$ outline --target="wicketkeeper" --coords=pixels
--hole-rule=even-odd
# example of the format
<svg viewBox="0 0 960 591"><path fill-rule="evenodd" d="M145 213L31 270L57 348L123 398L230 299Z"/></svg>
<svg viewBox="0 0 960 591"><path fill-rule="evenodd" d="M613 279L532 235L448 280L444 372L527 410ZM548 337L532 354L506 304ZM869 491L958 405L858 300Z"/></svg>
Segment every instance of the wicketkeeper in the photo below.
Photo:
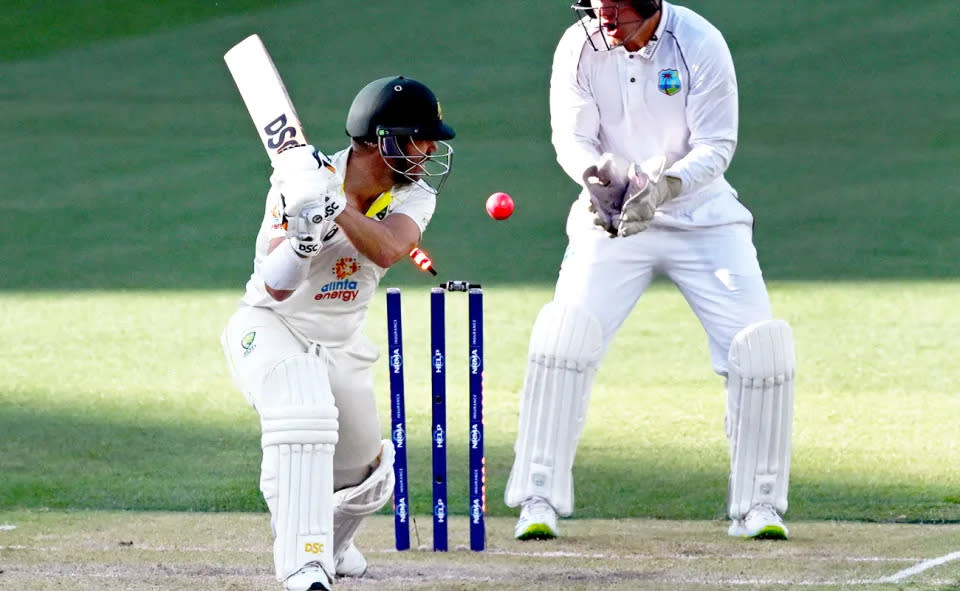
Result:
<svg viewBox="0 0 960 591"><path fill-rule="evenodd" d="M795 367L792 331L786 322L774 319L752 239L753 218L724 176L738 143L738 89L731 55L721 33L695 11L660 0L584 0L573 5L577 21L564 33L555 51L550 88L552 139L561 168L583 188L567 219L568 241L552 301L541 310L532 329L514 462L505 495L507 506L523 506L514 534L519 539L551 538L558 535L557 516L571 515L574 507L573 462L587 411L594 375L616 331L633 310L656 274L665 275L677 286L705 329L713 370L725 379L727 398L726 428L731 454L728 506L731 536L786 538L788 533L781 516L787 508ZM624 386L619 396L635 396L643 381Z"/></svg>
<svg viewBox="0 0 960 591"><path fill-rule="evenodd" d="M397 76L374 80L357 93L345 121L351 145L325 161L310 145L282 151L274 167L255 250L254 268L239 306L223 332L222 345L238 388L259 414L262 430L262 459L260 487L271 515L276 575L287 591L330 590L334 576L362 576L368 563L353 542L362 519L378 510L393 497L393 449L390 439L382 441L371 368L380 353L363 331L369 303L387 269L417 246L435 208L435 197L450 170L454 130L443 121L436 95L419 81Z"/></svg>

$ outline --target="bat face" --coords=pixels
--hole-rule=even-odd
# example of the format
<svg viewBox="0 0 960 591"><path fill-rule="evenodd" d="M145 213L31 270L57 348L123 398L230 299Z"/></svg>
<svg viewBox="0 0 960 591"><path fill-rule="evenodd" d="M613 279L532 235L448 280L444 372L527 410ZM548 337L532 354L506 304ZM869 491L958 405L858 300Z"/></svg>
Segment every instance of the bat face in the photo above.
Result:
<svg viewBox="0 0 960 591"><path fill-rule="evenodd" d="M224 59L252 119L267 153L272 160L286 148L307 144L299 118L273 62L262 41L255 33L225 52Z"/></svg>
<svg viewBox="0 0 960 591"><path fill-rule="evenodd" d="M287 113L282 113L260 130L261 136L269 153L278 153L290 147L298 146L304 144L305 140L302 136L302 132L298 134L298 128L290 124L290 118Z"/></svg>

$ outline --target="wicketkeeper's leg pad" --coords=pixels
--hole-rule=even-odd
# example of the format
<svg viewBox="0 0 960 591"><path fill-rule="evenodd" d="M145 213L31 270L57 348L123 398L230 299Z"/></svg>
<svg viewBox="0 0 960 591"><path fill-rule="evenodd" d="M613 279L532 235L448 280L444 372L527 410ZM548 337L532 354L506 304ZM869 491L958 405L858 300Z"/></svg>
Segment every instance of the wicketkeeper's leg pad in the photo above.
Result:
<svg viewBox="0 0 960 591"><path fill-rule="evenodd" d="M375 513L392 499L395 479L393 468L395 451L391 440L382 440L378 465L364 481L357 485L337 491L334 495L334 556L337 560L349 546L363 519L367 516Z"/></svg>
<svg viewBox="0 0 960 591"><path fill-rule="evenodd" d="M576 450L584 425L594 376L602 355L603 343L600 324L590 312L582 308L550 302L539 313L531 334L528 363L520 412L514 463L506 489L505 498L507 506L517 506L527 498L536 496L546 499L560 515L571 515L573 508L573 466Z"/></svg>
<svg viewBox="0 0 960 591"><path fill-rule="evenodd" d="M334 573L333 550L333 456L338 437L338 413L329 384L325 363L318 356L303 354L285 359L272 368L264 378L262 393L257 408L261 418L263 457L261 479L261 489L270 510L274 536L274 558L277 579L281 581L307 563L314 561L322 563L328 573Z"/></svg>
<svg viewBox="0 0 960 591"><path fill-rule="evenodd" d="M728 510L731 518L740 519L756 504L769 504L782 514L787 508L796 368L794 342L790 326L784 320L770 320L753 324L741 330L734 338L728 355L727 400L727 433L731 446L731 469Z"/></svg>

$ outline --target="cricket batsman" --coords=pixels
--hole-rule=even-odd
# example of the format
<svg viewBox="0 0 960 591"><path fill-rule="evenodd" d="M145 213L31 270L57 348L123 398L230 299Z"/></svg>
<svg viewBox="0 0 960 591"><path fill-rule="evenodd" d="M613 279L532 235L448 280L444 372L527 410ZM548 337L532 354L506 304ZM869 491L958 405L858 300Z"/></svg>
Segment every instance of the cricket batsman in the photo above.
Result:
<svg viewBox="0 0 960 591"><path fill-rule="evenodd" d="M260 487L271 516L276 576L286 591L331 590L335 576L363 576L368 563L353 541L362 518L379 510L393 496L393 447L389 439L382 441L371 368L380 353L363 332L369 304L386 270L416 247L434 212L437 195L451 168L453 129L443 121L437 97L426 85L407 77L393 76L372 81L355 96L345 120L350 145L327 160L310 145L286 149L275 160L261 225L256 239L253 271L238 307L222 333L222 345L237 386L259 415L262 435Z"/></svg>

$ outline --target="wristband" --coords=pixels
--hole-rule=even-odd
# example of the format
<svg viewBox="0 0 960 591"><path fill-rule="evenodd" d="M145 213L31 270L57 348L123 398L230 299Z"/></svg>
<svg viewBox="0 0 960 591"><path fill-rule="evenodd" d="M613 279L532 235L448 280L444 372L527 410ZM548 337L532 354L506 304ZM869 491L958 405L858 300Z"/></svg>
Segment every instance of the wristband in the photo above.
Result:
<svg viewBox="0 0 960 591"><path fill-rule="evenodd" d="M261 269L261 273L264 283L272 289L289 291L294 290L303 282L307 275L309 270L311 259L301 257L295 252L291 243L288 239L282 244L278 245L265 259Z"/></svg>

